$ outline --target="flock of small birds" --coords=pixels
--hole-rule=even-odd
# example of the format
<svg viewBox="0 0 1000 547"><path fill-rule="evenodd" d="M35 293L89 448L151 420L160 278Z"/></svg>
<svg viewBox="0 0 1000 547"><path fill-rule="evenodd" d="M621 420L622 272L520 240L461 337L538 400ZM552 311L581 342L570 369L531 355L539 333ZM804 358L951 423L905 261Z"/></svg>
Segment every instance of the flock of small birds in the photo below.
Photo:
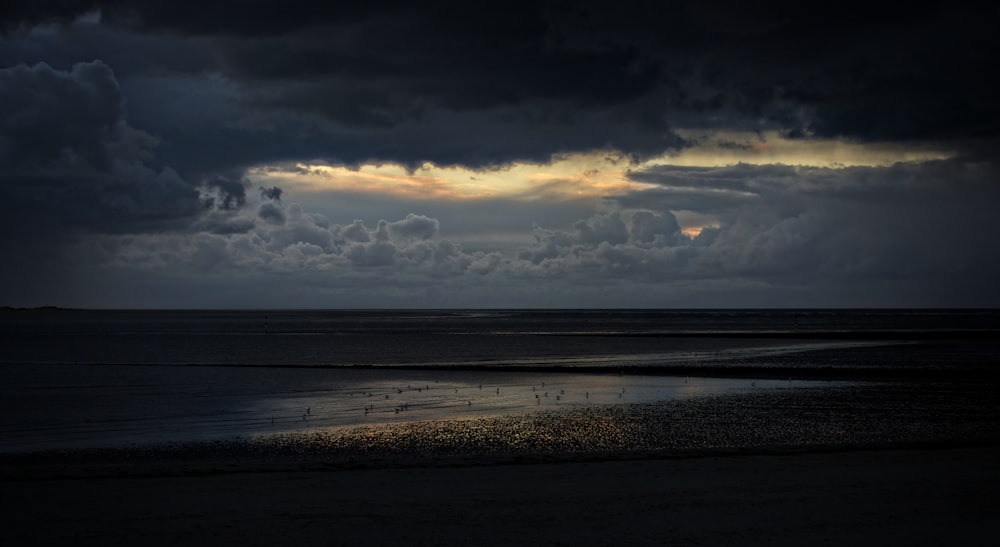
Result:
<svg viewBox="0 0 1000 547"><path fill-rule="evenodd" d="M359 398L365 402L360 409L361 416L365 418L378 414L382 416L403 414L413 409L428 408L471 408L478 402L494 403L483 398L484 384L479 384L473 387L450 387L452 397L436 394L431 396L432 384L417 386L408 384L380 390L363 390L346 392L350 398ZM487 386L487 391L492 391L496 397L504 396L510 398L521 396L533 397L535 406L540 406L546 401L566 402L571 400L565 388L553 389L546 389L546 382L541 382L537 385L525 386L511 385ZM270 424L288 424L290 417L302 418L298 422L306 421L321 425L323 418L330 414L337 414L344 411L340 401L333 406L321 402L315 414L310 406L297 413L293 410L282 410L270 415ZM578 404L590 404L592 392L584 389L581 400L578 392L574 402ZM627 389L623 387L616 391L603 390L602 394L606 397L613 392L619 400L623 399ZM447 393L448 389L440 389L436 392ZM468 390L475 390L473 396L469 396ZM376 399L384 404L375 404ZM324 415L324 410L330 411ZM530 386L530 393L526 390Z"/></svg>
<svg viewBox="0 0 1000 547"><path fill-rule="evenodd" d="M495 456L691 450L722 450L816 446L864 446L935 439L976 438L986 432L995 437L1000 405L975 391L969 396L947 398L943 413L941 397L937 393L912 395L908 390L896 396L882 385L793 390L757 390L744 393L650 403L571 406L528 414L373 424L342 428L328 428L257 436L252 440L261 450L345 456L348 460L356 457L490 455Z"/></svg>

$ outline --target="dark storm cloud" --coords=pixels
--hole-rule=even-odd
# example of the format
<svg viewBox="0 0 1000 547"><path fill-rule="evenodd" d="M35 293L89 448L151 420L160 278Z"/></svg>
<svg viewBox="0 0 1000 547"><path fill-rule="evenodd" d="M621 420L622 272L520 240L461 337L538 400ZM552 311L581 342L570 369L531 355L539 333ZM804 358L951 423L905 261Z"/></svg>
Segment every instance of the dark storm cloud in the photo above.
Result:
<svg viewBox="0 0 1000 547"><path fill-rule="evenodd" d="M78 227L115 231L187 218L199 214L204 207L199 190L168 168L155 171L144 165L157 141L153 137L130 126L125 120L122 99L116 80L110 68L99 62L75 64L71 71L57 71L42 63L31 67L22 65L0 70L0 182L8 198L3 203L6 219L36 217L56 226ZM224 201L232 204L240 198L229 190L222 190Z"/></svg>
<svg viewBox="0 0 1000 547"><path fill-rule="evenodd" d="M690 145L671 131L677 127L776 129L792 136L832 136L865 140L949 138L956 142L998 135L998 76L988 68L998 39L990 26L998 7L971 9L959 2L930 11L849 2L823 12L791 1L752 5L733 1L633 2L439 2L432 5L376 1L352 4L252 3L234 8L230 2L207 0L196 10L178 10L172 1L15 3L3 13L14 53L5 53L4 62L33 62L67 55L64 45L71 41L93 58L114 58L130 75L141 64L119 52L137 50L150 64L183 74L219 73L227 83L188 80L186 89L175 85L161 118L145 104L162 105L169 78L149 87L138 76L128 88L142 127L161 138L160 157L186 176L274 161L319 159L350 164L385 161L493 166L519 160L544 161L555 152L611 148L643 157ZM179 127L169 122L182 114L169 106L179 100L188 108L207 101L217 107ZM43 22L62 22L65 30L58 41L42 35L24 36L24 27ZM102 24L71 24L72 20L99 13ZM116 36L101 55L98 36ZM159 52L180 53L178 62Z"/></svg>
<svg viewBox="0 0 1000 547"><path fill-rule="evenodd" d="M92 234L137 233L184 229L205 214L214 231L247 229L234 226L232 217L216 210L238 208L243 198L239 186L218 179L206 186L192 184L169 167L152 168L146 163L152 158L157 139L127 123L123 99L112 69L100 61L76 63L68 70L57 70L45 64L19 65L0 69L0 193L0 254L18 257L18 265L0 272L7 299L13 294L34 294L33 298L72 299L77 286L73 273L78 258L70 247L80 238Z"/></svg>
<svg viewBox="0 0 1000 547"><path fill-rule="evenodd" d="M216 208L224 210L231 210L238 209L245 205L246 201L246 194L247 182L243 180L236 180L225 177L219 176L205 181L204 186L206 191L211 192L208 196L203 196L203 202L207 208Z"/></svg>
<svg viewBox="0 0 1000 547"><path fill-rule="evenodd" d="M23 25L29 26L44 23L65 23L70 22L82 15L97 8L100 2L85 0L57 0L53 1L45 0L37 1L21 1L5 2L0 11L0 21L5 29L9 31Z"/></svg>
<svg viewBox="0 0 1000 547"><path fill-rule="evenodd" d="M20 65L0 71L0 101L3 145L0 163L5 169L24 170L52 167L92 169L106 171L112 167L113 157L122 151L136 160L152 142L151 137L132 130L122 123L122 105L117 83L109 67L102 63L82 63L74 66L70 73L62 73L42 64L31 67Z"/></svg>
<svg viewBox="0 0 1000 547"><path fill-rule="evenodd" d="M140 33L128 28L101 24L95 21L75 21L64 25L17 29L4 33L0 29L0 66L11 66L21 63L32 65L43 61L54 68L64 70L79 62L100 59L112 68L120 81L136 75L162 75L183 73L201 75L214 69L217 65L216 57L208 42L194 38L171 37L157 33Z"/></svg>
<svg viewBox="0 0 1000 547"><path fill-rule="evenodd" d="M0 253L21 257L18 267L1 272L5 287L43 287L41 295L57 284L71 291L75 256L72 246L84 238L97 235L200 231L229 234L247 232L253 224L238 214L246 202L245 183L238 177L219 176L194 184L168 166L154 166L157 138L128 124L124 101L115 75L105 63L94 61L74 64L69 70L57 70L45 64L21 65L0 69L0 190L5 198L0 201Z"/></svg>
<svg viewBox="0 0 1000 547"><path fill-rule="evenodd" d="M554 42L549 29L560 10L540 9L535 3L489 4L443 3L432 7L390 2L363 3L351 8L255 4L233 9L230 4L207 1L196 10L177 10L174 4L109 2L54 4L47 19L44 4L8 13L9 26L22 12L21 22L68 21L98 9L109 34L121 29L153 30L162 41L162 50L189 50L179 36L196 39L219 60L214 69L238 85L238 111L202 130L189 131L169 126L169 120L144 120L143 126L164 139L162 153L185 173L188 164L199 169L227 168L251 162L322 158L336 162L395 161L414 166L424 161L485 167L517 160L545 161L554 152L611 147L645 155L684 145L648 98L661 76L657 59L643 54L633 44L616 40L599 46L565 47ZM11 60L32 62L31 55L48 56L52 48L42 37L13 35L21 58ZM141 103L157 92L137 84L131 101ZM69 25L77 40L96 26ZM213 71L198 59L190 59L192 72ZM195 163L188 158L210 150L214 156ZM179 150L178 140L192 143ZM172 70L185 70L174 62Z"/></svg>
<svg viewBox="0 0 1000 547"><path fill-rule="evenodd" d="M280 187L275 186L271 187L261 187L260 192L261 196L267 200L280 201L283 191Z"/></svg>

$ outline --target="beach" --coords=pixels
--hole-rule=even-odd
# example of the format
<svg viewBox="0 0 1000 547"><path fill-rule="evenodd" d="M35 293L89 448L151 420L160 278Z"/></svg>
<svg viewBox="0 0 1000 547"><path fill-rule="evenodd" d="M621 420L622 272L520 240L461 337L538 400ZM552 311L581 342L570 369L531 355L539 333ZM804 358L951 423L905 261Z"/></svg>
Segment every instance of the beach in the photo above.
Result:
<svg viewBox="0 0 1000 547"><path fill-rule="evenodd" d="M6 496L16 502L5 512L5 536L15 544L50 542L175 544L412 545L480 544L633 545L696 544L712 545L913 544L971 543L996 529L1000 486L1000 431L994 387L978 382L869 382L849 387L723 395L658 404L605 406L539 414L337 428L262 436L233 441L3 456L2 475Z"/></svg>
<svg viewBox="0 0 1000 547"><path fill-rule="evenodd" d="M15 502L8 508L4 535L10 544L67 543L75 544L352 545L672 545L794 545L813 544L908 545L977 544L996 532L999 449L992 447L728 455L662 459L521 464L482 464L270 472L222 471L129 477L5 482L5 497Z"/></svg>
<svg viewBox="0 0 1000 547"><path fill-rule="evenodd" d="M282 545L857 545L974 543L1000 526L1000 378L995 365L998 313L968 311L722 311L332 312L10 312L4 316L0 365L0 482L7 500L1 535L8 544Z"/></svg>

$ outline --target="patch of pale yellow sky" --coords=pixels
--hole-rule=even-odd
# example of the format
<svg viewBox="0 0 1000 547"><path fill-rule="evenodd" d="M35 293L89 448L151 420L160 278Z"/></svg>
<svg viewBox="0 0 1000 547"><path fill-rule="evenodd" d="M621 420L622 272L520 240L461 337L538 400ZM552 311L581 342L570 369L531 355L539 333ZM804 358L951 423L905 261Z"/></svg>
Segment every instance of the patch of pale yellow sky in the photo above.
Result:
<svg viewBox="0 0 1000 547"><path fill-rule="evenodd" d="M299 192L329 192L346 191L379 194L415 199L454 200L475 200L495 198L532 199L567 199L596 198L643 188L648 185L628 179L627 171L659 165L672 165L694 167L718 167L740 163L759 165L778 164L836 168L856 166L886 166L901 162L915 162L952 157L954 152L930 146L883 143L859 143L827 139L785 139L777 133L683 131L678 132L696 145L638 163L630 162L619 154L602 151L557 155L548 164L514 163L501 168L476 170L458 166L439 166L427 163L411 172L399 164L367 164L355 169L339 166L300 163L291 168L275 168L266 166L251 170L249 176L255 182L266 185L279 184Z"/></svg>
<svg viewBox="0 0 1000 547"><path fill-rule="evenodd" d="M427 163L411 172L399 164L366 164L354 169L341 166L296 164L294 168L278 169L267 167L254 169L249 174L252 181L267 185L275 183L292 187L301 192L349 191L380 194L415 199L473 200L494 198L533 199L548 199L594 197L641 188L646 185L628 180L623 162L606 153L575 153L557 157L547 164L517 163L494 169L476 170L458 166L439 166Z"/></svg>
<svg viewBox="0 0 1000 547"><path fill-rule="evenodd" d="M620 153L603 151L557 155L545 164L520 162L498 168L477 170L459 166L438 166L428 162L411 172L398 163L366 164L357 168L320 164L297 164L293 166L262 166L251 170L248 175L253 182L264 185L279 185L297 193L353 192L420 200L485 200L494 199L535 200L571 200L592 199L596 202L605 196L624 193L653 186L628 179L628 172L659 165L672 165L690 167L720 167L742 163L756 165L779 164L838 169L859 166L881 167L903 162L918 162L953 157L955 152L930 145L885 143L861 143L830 139L786 139L776 132L725 132L688 129L677 132L695 145L640 162L631 161ZM697 235L703 227L716 225L712 219L690 212L676 216L687 235Z"/></svg>

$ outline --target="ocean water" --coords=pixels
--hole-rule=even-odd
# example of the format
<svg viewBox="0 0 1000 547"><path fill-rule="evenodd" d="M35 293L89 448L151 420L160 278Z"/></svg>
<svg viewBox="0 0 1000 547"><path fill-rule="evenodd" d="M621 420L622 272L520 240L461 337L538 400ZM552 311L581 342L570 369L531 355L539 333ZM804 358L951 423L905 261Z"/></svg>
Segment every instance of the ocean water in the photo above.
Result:
<svg viewBox="0 0 1000 547"><path fill-rule="evenodd" d="M139 311L3 310L0 319L0 452L226 439L273 432L548 411L591 405L643 403L754 390L814 389L851 379L862 371L877 371L879 376L937 371L992 375L1000 313L995 310L833 310L515 311Z"/></svg>

